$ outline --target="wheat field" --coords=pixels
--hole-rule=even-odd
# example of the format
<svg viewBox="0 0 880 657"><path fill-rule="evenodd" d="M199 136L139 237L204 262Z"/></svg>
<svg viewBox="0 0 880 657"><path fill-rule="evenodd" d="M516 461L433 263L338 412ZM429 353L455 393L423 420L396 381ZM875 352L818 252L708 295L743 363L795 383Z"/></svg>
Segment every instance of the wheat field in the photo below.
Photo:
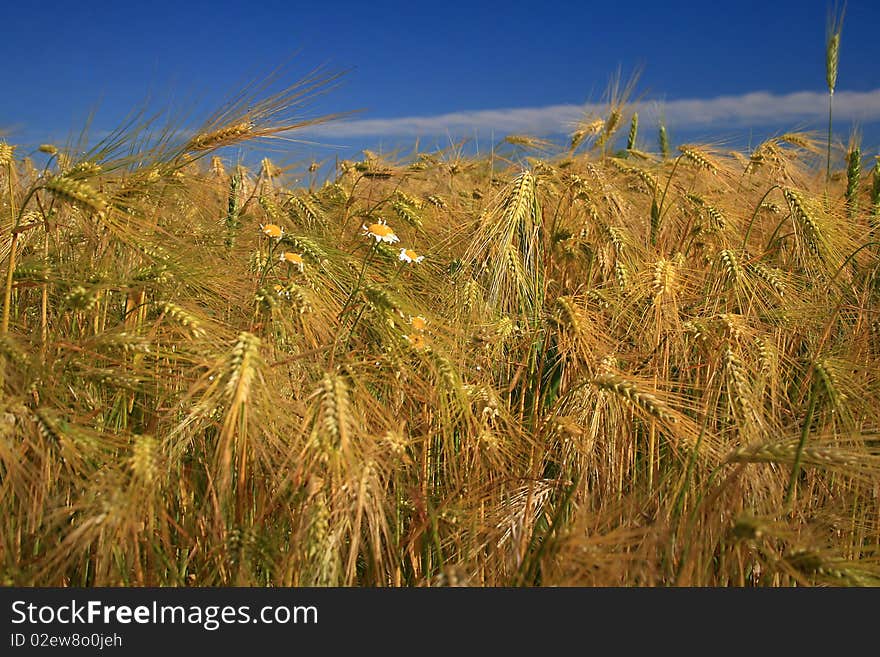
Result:
<svg viewBox="0 0 880 657"><path fill-rule="evenodd" d="M672 144L664 126L641 125L625 102L610 102L606 116L587 117L562 147L532 136L511 136L472 156L456 148L338 162L327 177L314 164L297 183L269 158L247 168L228 147L250 144L255 149L331 117L304 117L300 104L331 81L319 75L266 98L241 96L192 133L134 121L90 147L43 145L39 157L0 142L0 260L4 289L0 362L0 582L26 586L856 586L880 584L880 262L880 170L852 145L827 152L824 136L801 132L779 134L745 153L705 144Z"/></svg>

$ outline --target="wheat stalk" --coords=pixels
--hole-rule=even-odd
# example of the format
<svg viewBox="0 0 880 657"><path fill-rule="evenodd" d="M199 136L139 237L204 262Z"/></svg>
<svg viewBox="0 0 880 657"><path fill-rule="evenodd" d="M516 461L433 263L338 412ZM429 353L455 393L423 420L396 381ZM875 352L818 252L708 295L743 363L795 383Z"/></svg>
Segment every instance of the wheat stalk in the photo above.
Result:
<svg viewBox="0 0 880 657"><path fill-rule="evenodd" d="M325 374L321 383L321 410L319 440L327 458L334 454L345 453L349 447L354 427L348 382L342 374Z"/></svg>
<svg viewBox="0 0 880 657"><path fill-rule="evenodd" d="M734 287L742 278L743 272L737 256L735 252L729 249L724 249L719 252L718 258L727 279Z"/></svg>
<svg viewBox="0 0 880 657"><path fill-rule="evenodd" d="M255 125L249 121L244 121L239 123L222 127L212 131L195 135L187 145L186 149L190 151L208 151L227 146L246 140L252 136Z"/></svg>
<svg viewBox="0 0 880 657"><path fill-rule="evenodd" d="M677 268L675 262L667 259L661 259L654 264L653 271L653 280L654 304L659 303L661 299L672 295L675 291L677 280Z"/></svg>
<svg viewBox="0 0 880 657"><path fill-rule="evenodd" d="M619 128L622 117L622 111L620 107L613 107L604 123L601 132L596 140L596 146L602 148L607 145Z"/></svg>
<svg viewBox="0 0 880 657"><path fill-rule="evenodd" d="M556 299L555 304L555 315L558 321L561 325L571 329L575 335L582 335L585 331L585 324L582 314L576 306L572 297L567 296L563 296Z"/></svg>
<svg viewBox="0 0 880 657"><path fill-rule="evenodd" d="M714 162L706 152L692 145L681 145L678 149L684 157L695 164L700 168L708 171L713 174L717 174L719 170L718 166Z"/></svg>
<svg viewBox="0 0 880 657"><path fill-rule="evenodd" d="M13 162L14 152L16 147L5 142L0 142L0 167L8 167Z"/></svg>
<svg viewBox="0 0 880 657"><path fill-rule="evenodd" d="M826 81L829 92L829 109L826 178L826 183L830 181L831 171L832 128L833 126L832 117L833 97L837 82L839 62L839 55L843 20L845 8L839 13L830 11L826 31Z"/></svg>
<svg viewBox="0 0 880 657"><path fill-rule="evenodd" d="M619 288L624 292L628 291L630 277L628 268L627 268L626 264L619 259L616 259L614 263L614 273L616 282Z"/></svg>
<svg viewBox="0 0 880 657"><path fill-rule="evenodd" d="M840 389L838 373L834 364L829 359L820 359L812 363L817 380L827 396L832 408L840 408L841 404L846 398L845 393Z"/></svg>
<svg viewBox="0 0 880 657"><path fill-rule="evenodd" d="M306 196L294 195L290 197L290 204L298 215L304 219L306 226L318 226L326 224L325 216L316 199L312 195Z"/></svg>
<svg viewBox="0 0 880 657"><path fill-rule="evenodd" d="M178 323L185 328L192 338L197 339L205 337L206 331L200 319L184 308L170 301L159 301L155 305L160 312Z"/></svg>
<svg viewBox="0 0 880 657"><path fill-rule="evenodd" d="M397 216L409 225L415 228L421 228L423 224L422 220L417 211L412 205L403 200L395 200L392 204L392 208Z"/></svg>
<svg viewBox="0 0 880 657"><path fill-rule="evenodd" d="M724 369L729 381L728 387L732 392L732 401L735 409L741 419L747 422L757 418L756 406L753 401L752 386L748 378L744 364L728 344L724 351L723 357Z"/></svg>
<svg viewBox="0 0 880 657"><path fill-rule="evenodd" d="M604 374L592 379L592 383L599 389L608 391L625 399L658 420L663 421L676 422L676 417L657 397L650 393L640 390L637 385L614 374Z"/></svg>
<svg viewBox="0 0 880 657"><path fill-rule="evenodd" d="M45 189L55 196L66 201L83 206L99 216L103 216L108 208L108 202L100 193L87 183L82 180L65 176L56 176L45 183Z"/></svg>
<svg viewBox="0 0 880 657"><path fill-rule="evenodd" d="M798 455L798 445L796 441L783 441L744 446L733 451L727 458L727 462L752 463L771 463L790 464L794 463ZM801 463L821 467L851 467L856 465L866 457L856 452L836 447L805 446L801 452Z"/></svg>
<svg viewBox="0 0 880 657"><path fill-rule="evenodd" d="M784 188L783 194L787 201L797 224L801 229L807 244L809 251L820 258L824 258L824 237L820 227L818 216L808 202L796 191L790 188Z"/></svg>
<svg viewBox="0 0 880 657"><path fill-rule="evenodd" d="M702 196L692 193L688 193L687 198L700 208L705 210L710 219L713 230L719 230L724 229L727 224L727 220L722 210L706 201Z"/></svg>

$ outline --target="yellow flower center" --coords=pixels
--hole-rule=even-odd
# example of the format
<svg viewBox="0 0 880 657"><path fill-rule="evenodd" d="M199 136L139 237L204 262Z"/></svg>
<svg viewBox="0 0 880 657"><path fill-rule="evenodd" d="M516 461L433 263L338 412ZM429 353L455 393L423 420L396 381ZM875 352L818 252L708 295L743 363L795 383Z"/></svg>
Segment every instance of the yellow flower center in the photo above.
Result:
<svg viewBox="0 0 880 657"><path fill-rule="evenodd" d="M393 234L393 230L387 225L378 223L374 223L368 227L368 231L374 235L381 237L387 237Z"/></svg>
<svg viewBox="0 0 880 657"><path fill-rule="evenodd" d="M405 251L405 255L412 260L417 260L419 256L418 255L415 251L408 249L406 250Z"/></svg>
<svg viewBox="0 0 880 657"><path fill-rule="evenodd" d="M293 253L286 252L283 254L283 258L286 262L300 265L304 262L302 257L300 255Z"/></svg>
<svg viewBox="0 0 880 657"><path fill-rule="evenodd" d="M418 316L411 319L411 324L413 328L417 331L423 331L426 327L427 321L422 317Z"/></svg>
<svg viewBox="0 0 880 657"><path fill-rule="evenodd" d="M283 232L281 227L277 225L273 224L268 224L262 227L262 232L266 235L273 238L277 238L281 237Z"/></svg>

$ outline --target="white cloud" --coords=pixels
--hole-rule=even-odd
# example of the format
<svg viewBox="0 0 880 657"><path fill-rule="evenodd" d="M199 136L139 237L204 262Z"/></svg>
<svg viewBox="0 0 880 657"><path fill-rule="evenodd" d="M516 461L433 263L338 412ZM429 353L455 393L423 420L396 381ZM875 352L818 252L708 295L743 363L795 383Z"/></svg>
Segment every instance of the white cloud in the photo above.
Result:
<svg viewBox="0 0 880 657"><path fill-rule="evenodd" d="M431 116L417 116L382 119L364 119L333 122L308 129L307 134L331 138L397 136L404 137L452 135L465 136L493 131L499 135L523 133L535 135L570 132L574 123L587 114L601 115L607 109L601 104L555 105L543 107L463 111ZM655 121L661 111L669 127L710 128L722 129L731 127L780 125L790 127L797 122L820 121L827 118L828 95L820 92L802 92L780 95L763 92L753 92L744 95L665 101L645 101L629 107L640 112L643 121ZM880 120L880 89L867 92L836 92L834 100L834 115L837 120L865 123Z"/></svg>

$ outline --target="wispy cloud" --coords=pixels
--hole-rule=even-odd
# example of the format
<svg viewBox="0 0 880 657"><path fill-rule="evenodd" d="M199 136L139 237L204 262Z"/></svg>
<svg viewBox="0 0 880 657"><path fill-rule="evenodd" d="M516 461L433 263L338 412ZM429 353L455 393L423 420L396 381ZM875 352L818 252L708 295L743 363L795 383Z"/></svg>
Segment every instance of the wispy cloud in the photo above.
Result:
<svg viewBox="0 0 880 657"><path fill-rule="evenodd" d="M586 104L453 112L441 115L367 119L334 122L309 129L308 134L340 138L351 137L464 135L493 131L497 134L526 133L536 135L570 132L576 122L586 115L601 115L606 108L600 104ZM828 94L817 92L802 92L780 95L763 92L754 92L749 94L701 99L685 99L662 102L646 100L631 107L639 112L644 120L654 120L662 113L668 126L704 129L771 126L823 120L827 115ZM834 100L834 111L836 119L866 123L880 120L880 89L867 92L836 92Z"/></svg>

